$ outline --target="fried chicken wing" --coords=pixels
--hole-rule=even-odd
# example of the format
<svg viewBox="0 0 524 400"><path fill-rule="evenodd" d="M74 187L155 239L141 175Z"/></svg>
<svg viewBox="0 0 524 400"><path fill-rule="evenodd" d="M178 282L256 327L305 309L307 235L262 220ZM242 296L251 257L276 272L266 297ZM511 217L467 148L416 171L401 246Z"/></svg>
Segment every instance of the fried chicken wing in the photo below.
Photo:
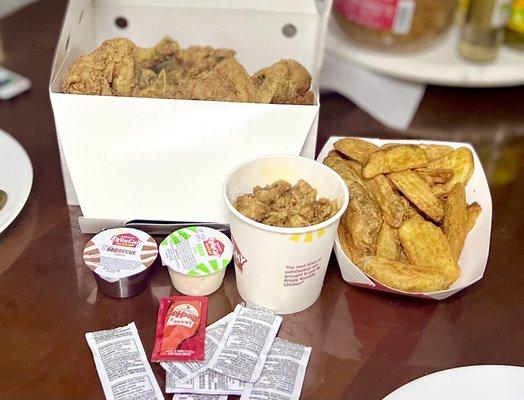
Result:
<svg viewBox="0 0 524 400"><path fill-rule="evenodd" d="M237 62L234 58L228 57L218 63L215 67L196 76L184 79L178 83L171 86L171 91L169 97L181 99L210 100L240 102L251 102L255 101L255 91L254 86L243 66Z"/></svg>
<svg viewBox="0 0 524 400"><path fill-rule="evenodd" d="M234 50L222 48L218 48L218 49L207 46L192 46L181 51L175 60L173 60L167 68L168 79L170 83L175 84L186 78L190 78L195 77L204 72L212 70L215 67L223 60L234 57L236 53Z"/></svg>
<svg viewBox="0 0 524 400"><path fill-rule="evenodd" d="M181 52L179 44L168 36L166 36L154 46L149 48L138 48L137 57L137 61L141 68L150 69L154 69L167 61L180 56Z"/></svg>
<svg viewBox="0 0 524 400"><path fill-rule="evenodd" d="M311 76L305 68L295 60L285 59L274 64L255 73L252 78L256 88L256 92L257 102L265 103L296 104L313 104L314 98L313 93L309 90L311 85Z"/></svg>
<svg viewBox="0 0 524 400"><path fill-rule="evenodd" d="M130 96L139 84L140 76L140 67L137 61L137 48L133 42L127 39L122 38L118 38L104 41L101 46L91 53L87 55L81 56L70 66L69 71L63 82L62 89L64 93L103 95Z"/></svg>

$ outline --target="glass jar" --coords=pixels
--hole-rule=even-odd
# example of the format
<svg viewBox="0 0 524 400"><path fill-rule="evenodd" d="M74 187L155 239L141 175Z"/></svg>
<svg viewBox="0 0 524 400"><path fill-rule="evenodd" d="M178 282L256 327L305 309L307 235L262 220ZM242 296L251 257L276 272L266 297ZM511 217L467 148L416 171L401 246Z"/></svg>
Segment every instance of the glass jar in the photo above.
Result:
<svg viewBox="0 0 524 400"><path fill-rule="evenodd" d="M452 24L457 4L455 0L335 0L334 7L335 18L342 31L351 39L357 43L375 49L397 52L421 50L428 47Z"/></svg>

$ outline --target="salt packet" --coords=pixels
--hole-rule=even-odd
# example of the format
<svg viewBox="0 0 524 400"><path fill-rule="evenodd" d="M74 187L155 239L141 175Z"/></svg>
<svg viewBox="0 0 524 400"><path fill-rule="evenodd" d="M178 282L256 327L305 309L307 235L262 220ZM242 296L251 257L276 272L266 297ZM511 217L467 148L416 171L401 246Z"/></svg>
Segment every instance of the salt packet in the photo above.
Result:
<svg viewBox="0 0 524 400"><path fill-rule="evenodd" d="M190 394L176 394L173 396L173 400L227 400L228 396L226 395L212 395Z"/></svg>
<svg viewBox="0 0 524 400"><path fill-rule="evenodd" d="M175 375L168 372L166 374L166 393L188 393L197 394L230 395L241 395L246 384L241 381L224 375L208 369L200 373L196 376L188 381L181 383L177 382Z"/></svg>
<svg viewBox="0 0 524 400"><path fill-rule="evenodd" d="M92 352L96 368L107 400L144 399L156 400L165 399L149 364L134 322L125 326L113 329L86 333L85 338Z"/></svg>
<svg viewBox="0 0 524 400"><path fill-rule="evenodd" d="M256 400L267 399L290 400L299 400L307 366L311 351L311 348L284 340L276 337L271 347L259 379L254 383L247 383L240 399L241 400Z"/></svg>
<svg viewBox="0 0 524 400"><path fill-rule="evenodd" d="M208 365L218 348L218 346L224 334L231 314L229 314L206 328L204 359L202 362L163 362L159 364L167 371L166 382L172 383L166 387L166 392L170 393L169 388L174 387L178 383L187 382L209 367Z"/></svg>
<svg viewBox="0 0 524 400"><path fill-rule="evenodd" d="M209 363L208 368L225 375L246 382L256 382L262 371L268 353L280 326L282 318L265 309L248 307L237 305L231 316L224 334Z"/></svg>

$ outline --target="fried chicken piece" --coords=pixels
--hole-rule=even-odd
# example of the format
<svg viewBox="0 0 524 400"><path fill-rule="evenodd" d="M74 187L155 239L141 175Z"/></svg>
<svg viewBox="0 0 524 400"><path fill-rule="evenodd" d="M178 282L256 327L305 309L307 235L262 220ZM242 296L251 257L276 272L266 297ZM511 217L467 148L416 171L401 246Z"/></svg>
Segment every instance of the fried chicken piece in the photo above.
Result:
<svg viewBox="0 0 524 400"><path fill-rule="evenodd" d="M217 49L207 46L192 46L188 48L180 51L177 57L167 68L168 79L170 83L174 83L175 84L186 78L196 77L197 76L204 72L212 70L218 64L225 59L234 57L236 53L234 50L222 48L217 48Z"/></svg>
<svg viewBox="0 0 524 400"><path fill-rule="evenodd" d="M178 43L168 36L166 36L154 46L149 48L138 48L137 61L142 69L155 69L160 65L176 57L180 57L181 50Z"/></svg>
<svg viewBox="0 0 524 400"><path fill-rule="evenodd" d="M86 55L81 56L69 67L69 71L63 82L62 89L64 93L99 95L105 95L128 96L132 95L140 80L140 67L137 61L137 48L131 40L122 38L118 38L104 41L101 46L91 53Z"/></svg>
<svg viewBox="0 0 524 400"><path fill-rule="evenodd" d="M262 188L258 186L253 189L253 194L247 194L238 197L235 205L238 211L250 218L268 225L284 227L303 227L318 224L332 217L340 209L337 200L329 200L325 198L316 199L317 195L317 191L313 188L304 180L300 180L293 186L285 180L279 180L270 185L266 186Z"/></svg>
<svg viewBox="0 0 524 400"><path fill-rule="evenodd" d="M240 196L236 199L236 205L237 210L247 217L256 221L261 221L269 216L270 208L266 203L249 194L244 195Z"/></svg>
<svg viewBox="0 0 524 400"><path fill-rule="evenodd" d="M203 72L196 76L187 78L170 87L170 92L169 97L180 99L209 100L237 102L251 102L255 101L255 90L253 84L243 66L236 61L233 57L227 57L210 70Z"/></svg>
<svg viewBox="0 0 524 400"><path fill-rule="evenodd" d="M136 91L135 96L139 97L160 98L164 98L167 96L168 86L166 72L163 68L158 75L153 72L155 71L147 70L141 70L144 71L150 71L154 73L154 77L150 78L148 85L144 86L140 86L140 90Z"/></svg>
<svg viewBox="0 0 524 400"><path fill-rule="evenodd" d="M295 104L314 104L314 94L309 90L311 85L311 75L301 64L294 60L290 59L283 59L269 67L262 69L254 74L252 78L256 88L256 94L257 102L264 103Z"/></svg>
<svg viewBox="0 0 524 400"><path fill-rule="evenodd" d="M157 86L158 77L151 68L177 55L180 49L178 43L165 36L158 44L151 48L139 48L130 39L118 38L104 41L101 46L90 54L81 56L70 66L69 71L63 82L62 89L64 93L103 95L130 96L152 85Z"/></svg>

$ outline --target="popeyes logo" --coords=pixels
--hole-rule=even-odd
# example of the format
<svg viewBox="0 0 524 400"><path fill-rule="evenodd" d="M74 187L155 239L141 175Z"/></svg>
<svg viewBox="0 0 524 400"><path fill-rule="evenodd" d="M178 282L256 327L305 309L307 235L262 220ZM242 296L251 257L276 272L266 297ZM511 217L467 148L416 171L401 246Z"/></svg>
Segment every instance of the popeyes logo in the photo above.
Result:
<svg viewBox="0 0 524 400"><path fill-rule="evenodd" d="M173 325L179 325L191 328L199 321L199 312L195 307L190 304L181 304L176 306L171 310L168 313L166 317L166 325L170 326Z"/></svg>
<svg viewBox="0 0 524 400"><path fill-rule="evenodd" d="M133 248L137 246L141 241L139 238L132 234L128 233L123 233L125 234L114 235L111 240L113 245L125 247L129 247Z"/></svg>
<svg viewBox="0 0 524 400"><path fill-rule="evenodd" d="M233 250L233 255L235 266L241 271L239 272L243 272L243 266L247 261L247 260L242 254L233 237L232 238L232 242L234 247Z"/></svg>
<svg viewBox="0 0 524 400"><path fill-rule="evenodd" d="M214 238L209 238L203 242L207 252L209 256L221 257L224 251L224 244L218 240Z"/></svg>

